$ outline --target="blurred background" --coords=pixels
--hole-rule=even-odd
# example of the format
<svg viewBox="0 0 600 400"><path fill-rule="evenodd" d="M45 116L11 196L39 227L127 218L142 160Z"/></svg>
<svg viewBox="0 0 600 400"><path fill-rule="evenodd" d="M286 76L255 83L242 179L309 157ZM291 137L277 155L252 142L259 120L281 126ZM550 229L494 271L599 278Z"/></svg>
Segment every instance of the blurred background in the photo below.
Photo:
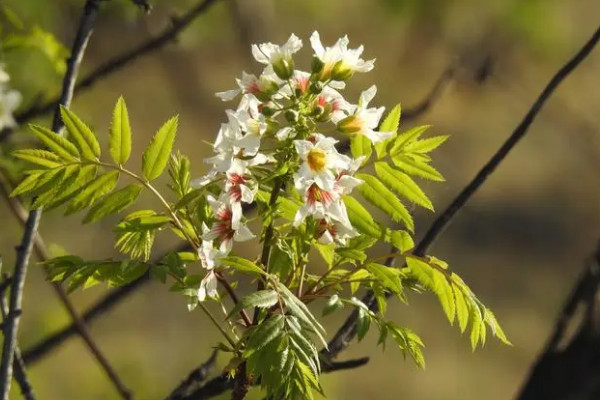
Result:
<svg viewBox="0 0 600 400"><path fill-rule="evenodd" d="M309 68L309 34L316 29L327 44L348 33L352 47L365 44L365 59L377 58L375 71L352 78L346 94L351 100L374 82L380 88L374 103L390 107L400 101L406 110L418 104L450 66L454 75L427 113L400 126L405 129L415 124L432 124L431 134L449 134L452 138L434 155L435 165L446 177L444 184L422 182L438 211L442 211L518 124L554 72L582 46L600 22L600 8L590 0L306 0L302 1L219 0L172 44L122 69L75 98L72 108L100 132L107 132L113 105L120 94L126 98L134 131L134 163L140 163L142 150L160 124L175 113L181 115L177 146L191 157L196 175L205 172L201 160L212 151L205 141L212 141L228 107L212 93L233 88L241 71L260 73L261 67L250 60L250 43L265 41L283 43L293 31L306 42L297 64ZM391 345L384 353L377 347L374 333L342 355L341 359L369 355L373 358L365 368L323 376L324 387L329 399L508 399L514 397L547 339L562 304L588 256L600 238L600 55L597 50L557 91L519 145L455 219L429 252L449 262L500 320L514 347L506 347L491 339L485 348L472 352L467 337L448 324L435 298L430 294L410 296L410 307L394 301L388 312L398 322L415 330L425 340L426 371L418 370ZM91 333L137 399L161 399L207 357L219 335L200 312L188 312L183 298L153 281L91 324ZM104 2L82 69L83 75L103 61L149 39L170 24L170 19L197 3L192 0L151 0L155 10L147 17L126 0ZM28 370L39 399L117 399L119 395L76 335ZM57 211L44 214L40 231L51 247L92 259L116 255L112 230L117 217L92 225L80 226L81 215L65 218ZM22 349L71 322L37 264L33 264L26 283L20 339ZM1 55L13 85L24 95L23 108L58 94L62 70L42 54L23 50ZM70 47L84 0L3 0L29 26L38 25ZM14 263L14 250L23 230L4 204L0 206L0 251L7 271ZM107 292L105 287L96 287L71 295L80 311ZM414 209L419 237L435 216L421 209ZM177 244L167 235L157 237L156 254ZM24 128L10 139L18 145L32 139ZM330 334L338 327L343 315L326 320Z"/></svg>

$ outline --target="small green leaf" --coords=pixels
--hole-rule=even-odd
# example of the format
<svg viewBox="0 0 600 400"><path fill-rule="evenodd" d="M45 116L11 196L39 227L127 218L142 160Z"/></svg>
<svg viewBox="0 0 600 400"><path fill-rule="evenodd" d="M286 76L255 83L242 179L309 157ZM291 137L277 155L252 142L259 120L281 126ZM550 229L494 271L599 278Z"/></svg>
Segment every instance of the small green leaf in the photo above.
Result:
<svg viewBox="0 0 600 400"><path fill-rule="evenodd" d="M432 137L426 139L415 141L407 145L404 149L406 152L425 153L430 152L434 150L446 141L450 137L447 135L438 136Z"/></svg>
<svg viewBox="0 0 600 400"><path fill-rule="evenodd" d="M405 171L406 173L417 176L427 179L440 182L444 181L444 179L440 172L433 167L428 164L424 161L407 155L401 155L397 156L393 156L392 160L397 167Z"/></svg>
<svg viewBox="0 0 600 400"><path fill-rule="evenodd" d="M396 222L403 222L410 231L414 230L414 223L410 214L406 208L386 186L374 176L366 174L358 174L355 176L365 182L357 188L368 201L385 212Z"/></svg>
<svg viewBox="0 0 600 400"><path fill-rule="evenodd" d="M433 205L426 195L414 181L410 176L396 169L385 162L375 162L375 168L378 178L397 194L421 206L433 211Z"/></svg>
<svg viewBox="0 0 600 400"><path fill-rule="evenodd" d="M454 294L456 310L456 315L461 333L464 333L468 324L469 318L469 309L465 300L465 298L462 292L458 287L453 285L452 287Z"/></svg>
<svg viewBox="0 0 600 400"><path fill-rule="evenodd" d="M116 104L114 110L110 129L109 144L109 151L115 163L120 164L124 164L129 159L131 151L131 131L128 113L125 102L122 96L120 96Z"/></svg>
<svg viewBox="0 0 600 400"><path fill-rule="evenodd" d="M399 276L400 271L394 268L391 268L381 264L374 263L370 263L366 265L366 269L385 287L390 290L394 293L397 294L402 292L402 285Z"/></svg>
<svg viewBox="0 0 600 400"><path fill-rule="evenodd" d="M240 272L254 274L260 276L266 273L258 266L254 263L244 258L236 256L227 256L219 259L219 260L223 265L231 267Z"/></svg>
<svg viewBox="0 0 600 400"><path fill-rule="evenodd" d="M352 155L354 159L364 156L365 158L363 164L370 158L372 151L372 141L363 135L356 135L352 137L350 142Z"/></svg>
<svg viewBox="0 0 600 400"><path fill-rule="evenodd" d="M394 140L397 135L401 114L401 107L398 103L388 114L380 126L379 129L380 132L393 132L393 136L383 141L376 143L374 147L375 147L377 158L380 159L385 156L387 146L390 142Z"/></svg>
<svg viewBox="0 0 600 400"><path fill-rule="evenodd" d="M345 196L342 198L347 209L349 218L352 225L354 227L360 232L374 238L378 239L382 237L383 230L373 219L370 213L354 198L350 196Z"/></svg>
<svg viewBox="0 0 600 400"><path fill-rule="evenodd" d="M46 171L42 170L31 170L27 176L21 182L12 192L9 197L12 197L28 193L35 188L40 178L40 176Z"/></svg>
<svg viewBox="0 0 600 400"><path fill-rule="evenodd" d="M386 241L392 244L395 248L399 249L402 254L414 248L414 243L413 239L409 233L403 230L392 230L387 233L386 237Z"/></svg>
<svg viewBox="0 0 600 400"><path fill-rule="evenodd" d="M118 181L119 175L119 171L111 171L100 175L83 187L68 205L66 213L71 214L81 210L94 204L97 199L113 190Z"/></svg>
<svg viewBox="0 0 600 400"><path fill-rule="evenodd" d="M91 160L95 160L100 157L101 153L100 146L92 130L82 121L73 112L61 105L61 117L67 129L83 156L84 157Z"/></svg>
<svg viewBox="0 0 600 400"><path fill-rule="evenodd" d="M45 150L31 149L25 149L21 150L17 150L12 153L13 156L19 159L30 162L34 164L49 168L54 168L59 167L63 164L63 160L57 155L51 152Z"/></svg>
<svg viewBox="0 0 600 400"><path fill-rule="evenodd" d="M343 308L343 303L337 294L334 294L334 295L330 297L325 306L323 310L322 315L325 316L330 314Z"/></svg>
<svg viewBox="0 0 600 400"><path fill-rule="evenodd" d="M108 195L96 203L88 212L83 221L85 223L94 222L111 214L121 212L135 202L139 195L142 189L142 186L138 184L132 184L123 188Z"/></svg>
<svg viewBox="0 0 600 400"><path fill-rule="evenodd" d="M445 275L441 272L437 270L432 270L433 274L433 285L432 290L437 296L448 319L451 325L453 323L455 318L456 312L456 307L455 303L454 292L452 288Z"/></svg>
<svg viewBox="0 0 600 400"><path fill-rule="evenodd" d="M158 131L153 138L149 146L144 153L143 156L142 170L144 178L149 181L158 178L162 173L167 165L174 142L178 124L178 117L176 116L168 120Z"/></svg>
<svg viewBox="0 0 600 400"><path fill-rule="evenodd" d="M431 127L428 125L414 127L398 135L394 142L392 147L390 150L390 156L394 157L394 156L399 154L403 152L406 146L419 138L426 130Z"/></svg>
<svg viewBox="0 0 600 400"><path fill-rule="evenodd" d="M278 293L274 290L260 290L249 295L241 299L227 316L227 320L244 309L257 307L260 308L269 308L277 303L279 299Z"/></svg>
<svg viewBox="0 0 600 400"><path fill-rule="evenodd" d="M369 330L371 321L370 314L362 308L358 308L357 332L358 341L361 341L365 337Z"/></svg>
<svg viewBox="0 0 600 400"><path fill-rule="evenodd" d="M79 157L79 152L73 143L72 143L60 135L44 127L35 125L30 125L31 129L39 140L43 142L47 147L64 160L69 161L77 160Z"/></svg>

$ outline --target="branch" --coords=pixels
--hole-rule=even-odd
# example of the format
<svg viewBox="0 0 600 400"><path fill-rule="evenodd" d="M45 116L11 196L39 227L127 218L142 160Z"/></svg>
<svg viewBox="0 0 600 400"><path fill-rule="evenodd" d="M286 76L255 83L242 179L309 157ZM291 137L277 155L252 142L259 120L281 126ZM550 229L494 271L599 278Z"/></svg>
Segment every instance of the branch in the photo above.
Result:
<svg viewBox="0 0 600 400"><path fill-rule="evenodd" d="M213 368L216 362L218 350L214 350L209 359L197 368L193 370L183 382L172 391L170 395L163 400L182 400L191 392L195 391L206 379Z"/></svg>
<svg viewBox="0 0 600 400"><path fill-rule="evenodd" d="M562 81L589 55L600 39L600 26L576 55L563 66L559 70L550 81L530 109L521 122L500 148L482 168L471 181L452 202L443 213L438 216L422 239L413 250L413 254L422 257L456 214L485 182L489 176L505 158L512 149L527 132L530 126L545 103L551 96ZM356 334L358 312L353 312L346 320L329 344L329 351L321 351L328 356L334 358L347 347ZM373 294L370 290L362 299L365 304L372 308L377 307Z"/></svg>
<svg viewBox="0 0 600 400"><path fill-rule="evenodd" d="M10 297L9 308L4 332L5 336L0 367L0 386L3 390L2 399L7 400L12 378L12 368L17 342L17 336L20 319L20 312L24 286L27 270L41 215L41 208L30 212L25 227L25 231L21 243L17 248L17 257ZM79 24L78 30L72 47L71 56L68 61L59 103L68 106L72 100L75 83L79 68L89 40L91 36L98 12L100 0L87 0ZM59 133L63 126L58 106L56 108L52 127L54 132Z"/></svg>
<svg viewBox="0 0 600 400"><path fill-rule="evenodd" d="M592 259L573 288L558 318L551 336L545 348L538 358L533 367L517 398L521 400L538 400L550 398L566 398L586 400L597 399L600 392L600 382L597 377L600 372L600 333L598 329L597 297L600 284L600 244ZM584 310L584 317L580 319L575 319L575 314L581 305ZM567 341L566 335L568 326L572 321L576 321L569 331L574 332Z"/></svg>
<svg viewBox="0 0 600 400"><path fill-rule="evenodd" d="M228 378L224 375L220 375L207 382L199 388L189 393L188 395L172 399L168 398L164 400L206 400L220 395L228 390L233 389L234 385L234 380ZM340 362L324 362L322 366L322 372L327 373L358 368L369 363L369 356L357 359Z"/></svg>
<svg viewBox="0 0 600 400"><path fill-rule="evenodd" d="M175 41L180 33L185 29L198 17L207 11L216 0L202 0L179 18L173 18L171 26L167 27L158 35L150 39L146 42L106 61L78 82L74 88L76 94L93 86L96 82L113 74L141 57L159 50L171 42ZM55 99L43 104L35 104L29 108L14 115L18 125L26 123L32 119L46 114L54 110L60 99ZM0 142L4 142L14 133L14 129L5 129L0 134ZM131 0L137 3L146 3L146 0Z"/></svg>
<svg viewBox="0 0 600 400"><path fill-rule="evenodd" d="M22 396L26 400L36 400L34 391L29 381L23 360L22 359L18 343L15 348L14 360L13 361L14 377L20 388ZM3 321L6 321L8 314L8 306L7 306L4 294L5 290L9 287L12 281L10 278L4 277L0 285L0 312ZM0 257L0 272L2 267L2 260Z"/></svg>

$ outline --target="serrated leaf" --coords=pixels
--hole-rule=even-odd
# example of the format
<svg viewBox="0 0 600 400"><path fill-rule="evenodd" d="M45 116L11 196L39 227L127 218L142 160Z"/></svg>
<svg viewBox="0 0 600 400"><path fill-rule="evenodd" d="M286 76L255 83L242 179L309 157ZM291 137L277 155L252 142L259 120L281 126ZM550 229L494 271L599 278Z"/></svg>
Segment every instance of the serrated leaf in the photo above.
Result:
<svg viewBox="0 0 600 400"><path fill-rule="evenodd" d="M344 196L343 200L348 212L348 216L353 227L357 229L360 232L377 239L381 238L383 231L381 227L374 221L370 213L354 198L350 196Z"/></svg>
<svg viewBox="0 0 600 400"><path fill-rule="evenodd" d="M115 163L120 164L124 164L129 159L131 151L131 131L128 113L125 101L121 95L118 100L114 108L109 137L109 149L111 156Z"/></svg>
<svg viewBox="0 0 600 400"><path fill-rule="evenodd" d="M495 316L490 309L486 309L486 322L490 328L494 336L498 338L502 342L507 345L512 346L512 343L508 339L499 324Z"/></svg>
<svg viewBox="0 0 600 400"><path fill-rule="evenodd" d="M12 153L13 156L19 159L38 165L49 168L54 168L59 167L63 164L63 160L57 155L51 152L45 150L33 149L24 149L22 150L17 150Z"/></svg>
<svg viewBox="0 0 600 400"><path fill-rule="evenodd" d="M433 205L426 195L414 181L410 176L389 165L387 162L375 162L375 168L378 178L397 194L404 197L409 200L430 210L434 211Z"/></svg>
<svg viewBox="0 0 600 400"><path fill-rule="evenodd" d="M94 165L86 165L78 169L77 174L70 175L68 179L64 179L60 186L58 188L55 197L49 202L44 205L46 210L51 210L69 201L85 186L97 176L98 167Z"/></svg>
<svg viewBox="0 0 600 400"><path fill-rule="evenodd" d="M387 233L386 237L386 241L392 244L395 248L399 249L402 254L414 248L414 241L411 235L407 231L401 230L392 230Z"/></svg>
<svg viewBox="0 0 600 400"><path fill-rule="evenodd" d="M77 160L79 157L79 152L73 143L72 143L60 135L44 127L35 125L30 125L31 130L33 131L36 137L58 156L67 161Z"/></svg>
<svg viewBox="0 0 600 400"><path fill-rule="evenodd" d="M382 285L390 290L394 293L402 293L402 287L401 282L399 276L399 270L385 266L385 265L374 263L368 263L365 267Z"/></svg>
<svg viewBox="0 0 600 400"><path fill-rule="evenodd" d="M81 210L94 204L97 199L113 190L118 181L119 175L119 171L111 171L100 175L90 182L84 187L78 193L69 203L66 213L71 214Z"/></svg>
<svg viewBox="0 0 600 400"><path fill-rule="evenodd" d="M61 105L61 116L68 132L71 136L85 159L95 160L100 157L101 153L100 146L92 130L73 112Z"/></svg>
<svg viewBox="0 0 600 400"><path fill-rule="evenodd" d="M436 295L450 323L453 324L455 317L456 312L456 308L453 289L446 278L444 274L437 270L433 270L433 285L432 290Z"/></svg>
<svg viewBox="0 0 600 400"><path fill-rule="evenodd" d="M357 188L368 201L386 213L396 222L403 222L410 231L414 230L414 223L410 214L400 200L380 181L374 176L366 174L357 174L356 177L364 181L364 183L357 187Z"/></svg>
<svg viewBox="0 0 600 400"><path fill-rule="evenodd" d="M226 319L230 318L244 309L252 308L256 307L261 308L269 308L277 303L279 298L277 292L274 290L260 290L249 295L241 299L227 316Z"/></svg>
<svg viewBox="0 0 600 400"><path fill-rule="evenodd" d="M29 171L29 175L25 177L18 186L14 189L10 195L10 197L14 197L20 195L25 194L29 192L35 188L38 182L40 177L45 171L43 170L35 170L33 171Z"/></svg>
<svg viewBox="0 0 600 400"><path fill-rule="evenodd" d="M472 349L475 350L480 340L480 330L485 328L482 323L481 316L476 308L477 307L472 307L470 315L471 325L470 340Z"/></svg>
<svg viewBox="0 0 600 400"><path fill-rule="evenodd" d="M406 256L406 262L408 267L410 271L418 281L422 285L429 289L433 288L434 280L431 266L425 262L415 257L411 256Z"/></svg>
<svg viewBox="0 0 600 400"><path fill-rule="evenodd" d="M418 139L426 130L431 127L428 125L414 127L398 135L393 144L391 148L389 153L392 157L401 153L404 151L405 146Z"/></svg>
<svg viewBox="0 0 600 400"><path fill-rule="evenodd" d="M372 152L372 143L370 139L363 135L356 135L351 138L350 143L352 157L356 159L364 155L363 165L370 157Z"/></svg>
<svg viewBox="0 0 600 400"><path fill-rule="evenodd" d="M173 146L178 124L178 117L176 116L167 121L157 132L153 138L149 146L143 154L142 171L144 178L149 181L158 178L162 173L167 165Z"/></svg>
<svg viewBox="0 0 600 400"><path fill-rule="evenodd" d="M243 355L247 356L262 349L273 340L282 332L284 325L284 317L280 314L272 314L269 318L258 325L252 333L249 339L247 348Z"/></svg>
<svg viewBox="0 0 600 400"><path fill-rule="evenodd" d="M323 259L327 264L330 267L332 264L334 259L335 253L335 248L334 244L330 244L326 245L318 243L316 243L315 246L319 253Z"/></svg>
<svg viewBox="0 0 600 400"><path fill-rule="evenodd" d="M325 316L343 308L343 302L342 302L337 294L335 294L329 298L323 310L322 315Z"/></svg>
<svg viewBox="0 0 600 400"><path fill-rule="evenodd" d="M99 201L92 207L84 218L83 223L87 223L94 222L111 214L117 213L122 211L128 207L136 201L142 189L142 186L138 184L132 184L123 188L108 195Z"/></svg>
<svg viewBox="0 0 600 400"><path fill-rule="evenodd" d="M427 179L435 181L444 181L444 179L440 172L422 160L418 160L413 157L406 155L400 155L396 156L392 156L392 160L396 166L404 171L408 174L418 176Z"/></svg>
<svg viewBox="0 0 600 400"><path fill-rule="evenodd" d="M379 128L379 132L393 132L393 136L383 141L376 143L374 147L376 151L377 157L379 159L385 156L386 152L387 145L394 140L397 135L401 114L401 105L397 104L388 114L384 120L381 124Z"/></svg>
<svg viewBox="0 0 600 400"><path fill-rule="evenodd" d="M456 310L456 315L461 333L464 333L467 327L469 319L469 309L464 296L461 290L456 286L452 286L454 294Z"/></svg>
<svg viewBox="0 0 600 400"><path fill-rule="evenodd" d="M434 150L446 141L450 137L447 135L440 135L442 136L437 136L415 141L407 145L404 149L404 151L409 152L422 153L426 153L430 152Z"/></svg>
<svg viewBox="0 0 600 400"><path fill-rule="evenodd" d="M240 272L253 274L258 276L265 275L265 272L258 266L254 263L244 258L236 256L227 256L219 259L220 263L223 265L231 267Z"/></svg>

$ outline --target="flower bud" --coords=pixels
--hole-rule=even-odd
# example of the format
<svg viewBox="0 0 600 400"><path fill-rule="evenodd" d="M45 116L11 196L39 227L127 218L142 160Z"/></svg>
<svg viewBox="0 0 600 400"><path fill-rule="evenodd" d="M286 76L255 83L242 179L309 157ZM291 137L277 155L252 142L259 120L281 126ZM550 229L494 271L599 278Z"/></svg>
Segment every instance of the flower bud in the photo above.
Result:
<svg viewBox="0 0 600 400"><path fill-rule="evenodd" d="M338 81L345 81L352 77L354 71L345 63L341 60L336 63L332 70L331 79Z"/></svg>
<svg viewBox="0 0 600 400"><path fill-rule="evenodd" d="M322 115L325 109L324 108L324 107L319 104L317 104L313 109L311 113L311 115L318 118L318 117Z"/></svg>
<svg viewBox="0 0 600 400"><path fill-rule="evenodd" d="M328 122L331 118L333 107L331 103L327 103L323 108L323 112L316 118L317 122Z"/></svg>
<svg viewBox="0 0 600 400"><path fill-rule="evenodd" d="M347 134L354 134L362 130L362 124L360 119L355 115L351 115L338 122L337 129L341 132Z"/></svg>
<svg viewBox="0 0 600 400"><path fill-rule="evenodd" d="M285 117L288 122L293 123L297 122L299 114L298 113L296 110L286 110L284 114Z"/></svg>
<svg viewBox="0 0 600 400"><path fill-rule="evenodd" d="M324 64L322 60L318 57L317 56L313 56L311 64L311 71L313 74L317 74L321 72L324 66Z"/></svg>
<svg viewBox="0 0 600 400"><path fill-rule="evenodd" d="M260 110L263 115L267 117L273 116L277 110L276 109L273 105L272 103L265 103L264 105L263 103Z"/></svg>
<svg viewBox="0 0 600 400"><path fill-rule="evenodd" d="M319 94L322 92L323 88L323 83L319 81L314 81L310 83L309 89L312 94Z"/></svg>
<svg viewBox="0 0 600 400"><path fill-rule="evenodd" d="M278 59L272 63L273 69L277 76L283 80L286 80L292 77L294 70L295 66L294 62L292 58L282 58L284 57Z"/></svg>

